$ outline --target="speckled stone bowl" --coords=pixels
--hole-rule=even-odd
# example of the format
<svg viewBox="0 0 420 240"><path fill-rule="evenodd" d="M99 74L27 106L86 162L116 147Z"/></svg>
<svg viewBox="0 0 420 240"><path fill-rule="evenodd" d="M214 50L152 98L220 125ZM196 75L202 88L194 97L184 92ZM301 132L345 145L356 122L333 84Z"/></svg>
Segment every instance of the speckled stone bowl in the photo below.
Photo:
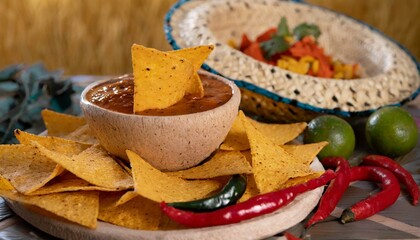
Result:
<svg viewBox="0 0 420 240"><path fill-rule="evenodd" d="M165 20L165 30L167 39L174 49L204 44L213 44L217 46L205 63L207 70L233 80L243 90L241 107L257 114L264 114L274 120L281 117L307 120L319 114L328 113L345 117L364 116L385 105L400 105L415 98L419 92L420 80L419 67L412 56L394 41L368 25L339 13L306 3L290 1L267 0L181 0L168 11ZM298 74L260 62L229 46L228 41L232 39L238 43L245 32L252 39L270 27L275 27L283 16L287 18L288 23L291 28L302 22L318 24L322 33L318 40L327 53L337 59L347 63L360 63L364 73L363 78L352 80L334 80Z"/></svg>
<svg viewBox="0 0 420 240"><path fill-rule="evenodd" d="M226 136L231 127L238 112L238 108L240 101L240 91L234 83L224 78L201 70L198 74L222 81L230 86L233 94L230 100L222 106L207 111L184 115L168 116L147 116L119 113L105 109L93 104L86 99L86 93L92 88L104 81L91 84L82 92L81 99L81 107L88 124L104 148L113 154L127 160L126 149L132 150L141 156L152 165L160 170L173 171L188 168L197 165L217 149Z"/></svg>

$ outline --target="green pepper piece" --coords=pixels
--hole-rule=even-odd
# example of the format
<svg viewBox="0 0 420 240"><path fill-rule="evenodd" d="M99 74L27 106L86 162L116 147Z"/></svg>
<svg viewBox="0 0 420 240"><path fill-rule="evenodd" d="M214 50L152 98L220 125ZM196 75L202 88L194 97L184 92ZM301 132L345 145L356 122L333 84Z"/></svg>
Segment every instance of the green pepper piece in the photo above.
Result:
<svg viewBox="0 0 420 240"><path fill-rule="evenodd" d="M206 198L192 201L184 202L178 202L168 203L167 205L177 208L187 210L198 212L206 212L211 211L225 207L236 203L241 197L244 193L246 188L247 181L245 176L241 175L234 175L222 189L218 193L213 196Z"/></svg>

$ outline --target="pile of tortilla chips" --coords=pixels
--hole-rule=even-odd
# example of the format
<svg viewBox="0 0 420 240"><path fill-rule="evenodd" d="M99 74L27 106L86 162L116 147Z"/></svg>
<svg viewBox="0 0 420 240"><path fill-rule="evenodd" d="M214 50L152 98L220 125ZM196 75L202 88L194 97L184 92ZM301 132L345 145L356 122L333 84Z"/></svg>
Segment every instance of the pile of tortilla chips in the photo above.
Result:
<svg viewBox="0 0 420 240"><path fill-rule="evenodd" d="M152 166L135 153L127 150L131 167L110 155L99 145L82 118L44 110L42 114L49 136L35 135L17 130L15 134L20 143L16 145L0 145L0 196L12 201L16 201L29 206L31 211L46 211L58 218L65 219L89 228L96 228L98 220L133 229L156 230L178 229L183 227L172 222L160 213L159 202L188 201L210 196L221 189L230 177L235 174L245 174L248 178L247 190L240 201L244 201L258 194L273 191L306 181L321 174L310 169L311 162L326 143L299 145L286 144L295 139L306 128L306 123L286 124L270 124L260 123L250 119L240 112L231 130L218 151L198 166L177 172L162 172Z"/></svg>
<svg viewBox="0 0 420 240"><path fill-rule="evenodd" d="M145 159L128 149L126 153L130 161L129 165L105 151L94 136L83 118L44 110L42 116L49 135L34 135L16 129L15 134L20 143L16 145L0 145L0 196L21 203L32 211L47 212L57 218L67 220L89 228L96 228L98 220L133 229L154 230L177 229L181 227L162 215L158 205L162 201L169 202L190 201L210 196L218 192L233 174L245 174L248 182L246 191L240 201L244 201L259 194L273 191L306 181L322 174L312 170L309 165L327 142L304 145L293 145L289 144L306 129L306 123L284 124L270 124L260 123L249 118L240 112L225 140L215 153L198 166L177 172L163 172L150 165ZM164 108L173 104L186 94L196 94L202 97L203 89L197 71L213 47L205 46L165 53L135 45L132 47L135 85L143 95L138 96L143 99L156 98L169 95L173 98L163 98L159 102L135 101L134 113L151 108ZM152 75L154 79L170 76L171 86L148 80L148 71L166 66L161 76ZM162 62L152 59L161 55ZM173 93L175 88L178 94L166 94ZM151 89L159 89L155 93Z"/></svg>

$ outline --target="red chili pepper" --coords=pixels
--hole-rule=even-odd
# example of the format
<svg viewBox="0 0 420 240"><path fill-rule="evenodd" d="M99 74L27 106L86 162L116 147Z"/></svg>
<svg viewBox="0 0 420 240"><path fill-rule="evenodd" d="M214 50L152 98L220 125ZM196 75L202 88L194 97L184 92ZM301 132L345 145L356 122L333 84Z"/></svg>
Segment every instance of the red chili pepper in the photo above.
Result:
<svg viewBox="0 0 420 240"><path fill-rule="evenodd" d="M393 204L397 200L400 193L400 186L398 181L396 177L391 172L384 168L378 167L368 166L352 167L350 173L351 177L351 181L365 180L377 182L380 182L381 184L382 191L368 198L357 203L351 207L344 210L340 218L342 223L346 223L363 219L367 218L385 209Z"/></svg>
<svg viewBox="0 0 420 240"><path fill-rule="evenodd" d="M310 227L316 223L323 220L330 215L330 214L335 208L337 204L340 200L348 187L350 182L350 166L348 162L345 158L341 157L327 157L320 161L327 168L336 168L336 178L331 181L327 189L323 195L318 206L318 208L314 215L311 217L305 227Z"/></svg>
<svg viewBox="0 0 420 240"><path fill-rule="evenodd" d="M404 168L399 164L390 158L385 156L375 155L368 155L363 158L362 164L366 165L370 165L379 166L387 169L392 172L396 176L400 183L403 183L407 188L412 198L412 204L417 205L418 203L420 192L419 188L417 184L410 173Z"/></svg>
<svg viewBox="0 0 420 240"><path fill-rule="evenodd" d="M333 170L328 170L318 178L310 180L305 183L296 185L285 189L256 196L246 201L220 209L212 212L198 213L191 212L177 209L167 205L164 201L160 206L162 211L173 220L183 225L196 228L236 223L245 220L265 214L273 212L294 200L296 196L307 191L312 190L326 184L336 176Z"/></svg>
<svg viewBox="0 0 420 240"><path fill-rule="evenodd" d="M284 235L285 236L287 240L302 240L302 238L299 238L288 232L285 232Z"/></svg>

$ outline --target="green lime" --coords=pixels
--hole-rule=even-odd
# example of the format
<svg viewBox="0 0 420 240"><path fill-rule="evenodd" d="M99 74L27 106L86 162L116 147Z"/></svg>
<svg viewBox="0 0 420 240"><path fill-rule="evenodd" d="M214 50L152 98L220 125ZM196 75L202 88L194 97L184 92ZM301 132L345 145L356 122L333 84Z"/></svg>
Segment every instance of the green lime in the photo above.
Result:
<svg viewBox="0 0 420 240"><path fill-rule="evenodd" d="M347 159L351 156L354 150L355 146L355 136L354 132L352 128L348 122L338 117L330 115L324 115L313 119L309 122L304 134L304 143L312 143L324 141L327 141L329 144L325 147L322 150L318 155L318 158L322 159L326 157L333 156L339 156L343 157Z"/></svg>
<svg viewBox="0 0 420 240"><path fill-rule="evenodd" d="M397 157L405 154L412 150L416 146L418 139L418 132L416 124L409 112L400 107L384 107L371 114L367 120L365 132L367 141L370 147L380 154L392 157Z"/></svg>

